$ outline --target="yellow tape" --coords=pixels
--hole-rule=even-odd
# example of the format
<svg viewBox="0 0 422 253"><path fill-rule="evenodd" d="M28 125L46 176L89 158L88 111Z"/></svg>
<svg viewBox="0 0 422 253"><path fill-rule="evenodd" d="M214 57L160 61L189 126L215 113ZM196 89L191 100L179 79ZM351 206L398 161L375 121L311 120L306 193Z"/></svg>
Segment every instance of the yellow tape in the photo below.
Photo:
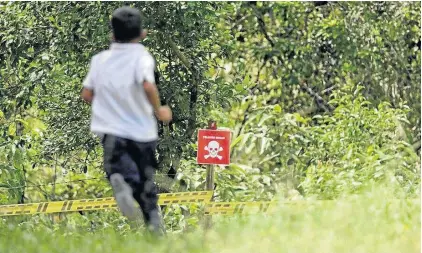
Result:
<svg viewBox="0 0 422 253"><path fill-rule="evenodd" d="M223 215L246 214L271 213L275 211L277 207L281 205L286 206L293 206L297 207L304 206L308 206L314 204L319 204L327 202L334 202L330 200L319 200L315 201L303 200L296 200L294 201L284 201L280 202L276 201L268 201L246 202L218 202L208 203L205 207L205 215L213 215L218 214Z"/></svg>
<svg viewBox="0 0 422 253"><path fill-rule="evenodd" d="M272 212L276 206L276 202L220 202L216 203L210 203L206 205L205 210L205 215L216 215L214 214L226 215L243 214Z"/></svg>
<svg viewBox="0 0 422 253"><path fill-rule="evenodd" d="M75 212L74 211L100 210L105 209L118 208L114 198L109 198L87 199L63 201L24 204L12 205L0 205L0 216L7 216L22 215L44 213ZM203 202L208 203L211 199L213 192L211 191L199 191L197 192L185 192L173 193L159 194L158 205L182 204L186 204Z"/></svg>
<svg viewBox="0 0 422 253"><path fill-rule="evenodd" d="M205 215L224 215L247 214L272 213L281 205L286 206L292 206L296 207L307 206L314 204L331 203L335 203L334 201L328 200L309 201L303 200L297 200L295 201L284 201L280 202L276 201L269 201L247 202L220 202L208 203L205 207Z"/></svg>
<svg viewBox="0 0 422 253"><path fill-rule="evenodd" d="M311 201L299 200L297 201L285 201L281 202L273 201L268 201L246 202L220 202L208 203L205 207L205 215L217 215L215 214L224 215L247 214L270 213L274 212L277 208L277 206L281 205L286 205L298 207L312 204L326 202L325 200Z"/></svg>
<svg viewBox="0 0 422 253"><path fill-rule="evenodd" d="M205 215L222 215L251 214L268 213L272 213L277 210L277 207L284 206L293 206L299 208L306 206L315 205L323 205L326 207L330 204L336 204L337 202L333 200L316 200L312 201L306 200L298 200L296 201L285 201L279 202L275 201L243 202L218 202L208 203L205 207ZM408 204L420 204L420 199L405 199ZM403 199L392 199L388 201L403 201Z"/></svg>
<svg viewBox="0 0 422 253"><path fill-rule="evenodd" d="M201 203L206 203L205 210L205 215L225 215L246 214L269 213L273 213L279 205L286 205L298 207L314 204L331 203L335 204L337 202L330 200L326 200L308 201L304 200L279 202L275 201L245 202L210 202L213 194L213 191L199 191L195 192L184 192L159 194L158 205ZM8 216L32 214L47 213L55 213L81 211L98 210L118 208L114 198L109 198L87 199L78 200L60 201L13 205L0 205L0 216ZM408 202L420 204L420 199L407 199ZM391 201L403 201L397 199Z"/></svg>

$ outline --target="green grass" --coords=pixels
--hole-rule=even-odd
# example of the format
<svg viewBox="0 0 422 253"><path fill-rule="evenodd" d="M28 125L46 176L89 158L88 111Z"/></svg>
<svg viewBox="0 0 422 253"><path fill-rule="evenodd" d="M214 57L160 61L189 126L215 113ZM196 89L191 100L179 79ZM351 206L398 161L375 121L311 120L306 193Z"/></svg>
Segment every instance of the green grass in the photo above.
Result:
<svg viewBox="0 0 422 253"><path fill-rule="evenodd" d="M359 196L351 196L330 202L317 202L309 205L291 206L281 206L272 216L255 215L236 217L229 217L213 216L215 227L206 233L200 229L187 233L180 234L169 233L167 238L155 241L141 233L119 233L112 229L103 230L93 233L86 233L71 231L61 231L49 232L45 229L39 228L36 232L13 228L9 229L3 227L0 231L0 253L33 253L37 252L48 253L56 253L73 252L77 253L146 252L150 253L159 252L203 252L264 253L268 252L287 253L317 252L326 253L350 252L363 253L369 252L390 253L415 253L421 251L421 230L420 201L400 200L393 200L392 194L379 190L375 190Z"/></svg>

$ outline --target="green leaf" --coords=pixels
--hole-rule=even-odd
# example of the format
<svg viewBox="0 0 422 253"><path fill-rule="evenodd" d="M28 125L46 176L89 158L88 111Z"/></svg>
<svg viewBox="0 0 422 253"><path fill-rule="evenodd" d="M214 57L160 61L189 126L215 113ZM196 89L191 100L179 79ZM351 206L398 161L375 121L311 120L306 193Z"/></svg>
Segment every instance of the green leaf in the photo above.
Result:
<svg viewBox="0 0 422 253"><path fill-rule="evenodd" d="M260 152L259 152L261 156L263 153L264 153L267 146L267 138L263 137L264 138L261 138L260 148Z"/></svg>
<svg viewBox="0 0 422 253"><path fill-rule="evenodd" d="M10 124L8 128L8 135L11 136L15 136L16 134L16 125L14 124Z"/></svg>
<svg viewBox="0 0 422 253"><path fill-rule="evenodd" d="M238 84L235 86L235 90L239 92L243 91L244 89L243 85L242 84Z"/></svg>
<svg viewBox="0 0 422 253"><path fill-rule="evenodd" d="M231 142L230 149L231 150L244 138L244 135L239 135L235 140Z"/></svg>

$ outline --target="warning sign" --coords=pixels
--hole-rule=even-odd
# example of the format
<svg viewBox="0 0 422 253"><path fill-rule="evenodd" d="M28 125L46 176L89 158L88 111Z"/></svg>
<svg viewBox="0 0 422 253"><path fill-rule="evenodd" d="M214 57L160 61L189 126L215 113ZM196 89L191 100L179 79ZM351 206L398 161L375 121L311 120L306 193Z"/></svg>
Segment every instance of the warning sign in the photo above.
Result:
<svg viewBox="0 0 422 253"><path fill-rule="evenodd" d="M198 141L197 164L207 164L226 165L230 164L230 144L231 132L228 130L218 130L200 129L198 133Z"/></svg>

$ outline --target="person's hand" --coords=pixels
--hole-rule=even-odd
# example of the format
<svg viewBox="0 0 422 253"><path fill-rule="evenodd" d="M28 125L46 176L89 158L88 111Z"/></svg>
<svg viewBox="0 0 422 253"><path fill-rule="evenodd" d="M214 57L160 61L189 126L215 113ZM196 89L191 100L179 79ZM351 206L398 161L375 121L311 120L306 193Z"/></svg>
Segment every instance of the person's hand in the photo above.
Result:
<svg viewBox="0 0 422 253"><path fill-rule="evenodd" d="M172 119L172 112L169 106L162 106L157 110L156 115L158 119L159 120L164 122L165 123L169 123Z"/></svg>

